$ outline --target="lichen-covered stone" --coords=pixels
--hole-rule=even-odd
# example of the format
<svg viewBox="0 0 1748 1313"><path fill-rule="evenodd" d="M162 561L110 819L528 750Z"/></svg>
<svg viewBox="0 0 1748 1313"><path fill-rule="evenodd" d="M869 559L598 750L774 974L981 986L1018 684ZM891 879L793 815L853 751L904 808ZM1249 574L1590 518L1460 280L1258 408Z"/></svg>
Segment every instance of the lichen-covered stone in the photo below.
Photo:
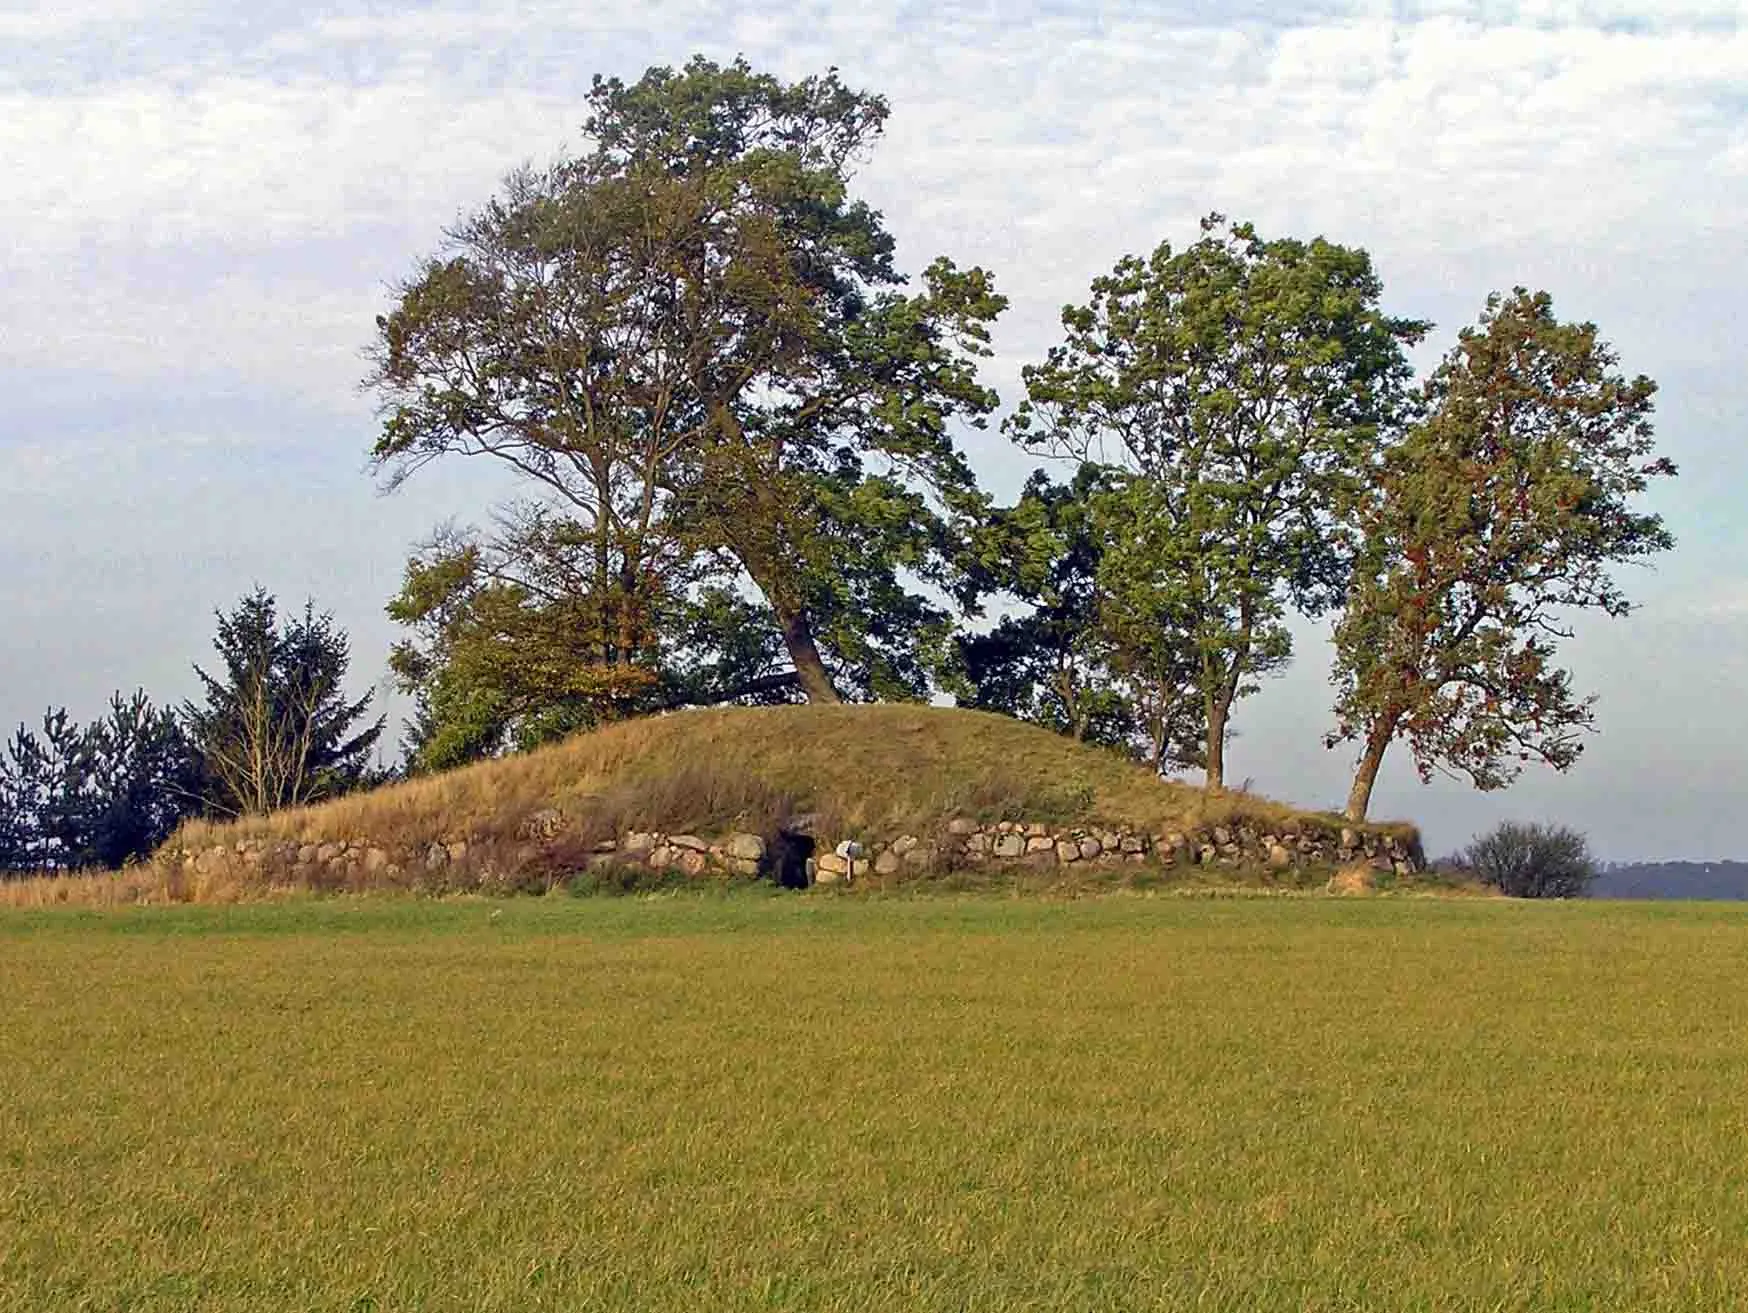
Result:
<svg viewBox="0 0 1748 1313"><path fill-rule="evenodd" d="M725 852L731 858L737 861L750 861L756 863L765 856L766 848L764 839L759 835L748 833L737 833L730 836L725 846Z"/></svg>

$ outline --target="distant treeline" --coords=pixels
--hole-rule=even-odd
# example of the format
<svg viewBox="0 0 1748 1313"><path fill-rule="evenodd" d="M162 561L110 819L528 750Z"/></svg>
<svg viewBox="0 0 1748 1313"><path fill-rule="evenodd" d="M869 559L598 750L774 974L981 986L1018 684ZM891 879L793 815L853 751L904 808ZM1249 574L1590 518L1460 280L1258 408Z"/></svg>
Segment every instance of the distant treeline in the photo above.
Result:
<svg viewBox="0 0 1748 1313"><path fill-rule="evenodd" d="M1588 892L1590 897L1636 899L1748 900L1748 862L1731 860L1700 862L1612 863L1602 865Z"/></svg>
<svg viewBox="0 0 1748 1313"><path fill-rule="evenodd" d="M213 672L194 666L204 697L173 708L156 706L144 691L114 695L107 715L87 725L73 720L64 708L46 711L39 731L23 725L0 749L0 878L96 867L117 868L144 858L190 817L231 818L314 802L384 781L388 773L371 762L385 720L366 721L371 697L350 701L341 689L349 664L349 640L328 615L308 604L302 613L281 617L273 595L257 588L228 613L219 613L214 646L223 662Z"/></svg>

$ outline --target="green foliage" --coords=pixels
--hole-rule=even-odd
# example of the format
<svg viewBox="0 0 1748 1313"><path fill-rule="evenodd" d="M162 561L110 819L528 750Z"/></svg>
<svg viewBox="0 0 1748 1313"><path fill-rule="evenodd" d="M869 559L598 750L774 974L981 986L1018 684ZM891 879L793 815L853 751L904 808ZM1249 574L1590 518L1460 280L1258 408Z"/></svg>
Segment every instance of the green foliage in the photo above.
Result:
<svg viewBox="0 0 1748 1313"><path fill-rule="evenodd" d="M590 609L588 592L566 588L560 551L548 535L534 551L517 550L535 539L530 532L509 543L447 531L408 563L401 593L389 604L389 614L414 632L391 650L389 664L401 687L417 699L417 716L405 745L412 770L442 770L509 750L522 751L628 716L684 706L791 701L797 696L795 676L783 668L781 637L767 608L718 583L705 583L665 601L645 645L621 662L613 645L597 642L601 617ZM537 523L548 524L533 508L523 508Z"/></svg>
<svg viewBox="0 0 1748 1313"><path fill-rule="evenodd" d="M106 716L84 727L72 722L64 709L46 712L40 735L21 726L0 761L0 871L117 868L150 854L199 803L197 763L173 711L154 708L142 690L127 699L115 693Z"/></svg>
<svg viewBox="0 0 1748 1313"><path fill-rule="evenodd" d="M372 696L349 701L341 688L349 663L349 642L328 613L317 614L309 602L301 615L280 619L274 597L257 588L228 613L219 613L214 645L224 664L217 676L194 667L204 689L204 703L184 702L181 718L204 774L207 806L222 816L256 815L329 798L358 787L369 776L371 755L384 726L381 718L360 728Z"/></svg>
<svg viewBox="0 0 1748 1313"><path fill-rule="evenodd" d="M1123 572L1133 559L1132 528L1118 480L1110 471L1085 463L1069 485L1054 485L1042 471L1033 475L1016 507L992 513L985 530L978 585L1008 593L1031 608L1025 613L1004 617L989 632L958 637L955 692L960 704L1016 716L1083 741L1119 748L1163 770L1177 764L1200 764L1201 708L1178 632L1158 620L1157 601Z"/></svg>
<svg viewBox="0 0 1748 1313"><path fill-rule="evenodd" d="M1206 764L1210 786L1223 785L1223 751L1232 704L1263 674L1282 665L1291 650L1284 619L1289 604L1315 614L1341 596L1346 565L1332 514L1360 488L1377 444L1394 426L1410 372L1403 349L1424 335L1425 324L1387 317L1377 308L1382 286L1365 252L1324 241L1262 240L1251 226L1209 217L1201 240L1179 253L1162 243L1149 258L1127 257L1093 285L1090 303L1063 311L1065 340L1024 372L1029 396L1009 422L1010 435L1027 447L1119 469L1128 531L1109 570L1130 633L1141 623L1172 630L1167 647L1192 652L1206 727Z"/></svg>
<svg viewBox="0 0 1748 1313"><path fill-rule="evenodd" d="M513 174L501 196L453 231L447 256L429 261L380 323L372 381L387 414L373 457L395 482L432 459L481 454L510 463L565 531L563 543L522 535L491 566L520 590L507 604L540 611L572 598L592 619L577 638L600 668L644 670L654 685L686 680L659 663L702 587L758 590L799 687L809 698L922 695L948 619L914 584L951 585L965 524L982 506L970 471L947 430L956 419L981 424L996 399L976 382L975 360L988 352L988 325L1004 306L985 273L936 259L917 293L904 295L881 216L849 195L849 166L880 134L886 102L843 86L835 72L787 85L740 62L724 67L698 57L682 70L652 69L635 85L597 78L589 97L588 152L548 169ZM473 707L479 743L513 711L495 685L457 669L442 701ZM618 675L589 716L619 712Z"/></svg>
<svg viewBox="0 0 1748 1313"><path fill-rule="evenodd" d="M1481 880L1508 896L1524 898L1569 898L1582 896L1597 874L1584 836L1568 827L1504 822L1466 848L1462 864Z"/></svg>
<svg viewBox="0 0 1748 1313"><path fill-rule="evenodd" d="M1348 604L1336 630L1337 727L1329 742L1358 739L1366 745L1348 813L1363 818L1379 761L1394 738L1407 738L1423 779L1440 770L1466 777L1482 790L1504 787L1532 759L1566 770L1580 754L1579 734L1593 724L1593 699L1579 697L1557 659L1557 640L1570 636L1569 615L1583 609L1621 617L1631 608L1609 567L1643 559L1673 545L1660 517L1631 506L1653 478L1675 474L1673 463L1653 456L1651 379L1624 377L1593 325L1560 323L1546 294L1517 289L1510 297L1491 296L1478 327L1468 328L1421 391L1421 420L1383 456L1373 487L1353 503L1361 549Z"/></svg>
<svg viewBox="0 0 1748 1313"><path fill-rule="evenodd" d="M521 518L502 517L500 537L488 542L452 531L440 535L408 563L401 591L388 607L388 614L414 632L391 650L389 666L403 688L418 699L418 715L406 748L413 769L444 769L513 747L522 749L629 714L649 709L660 681L653 633L640 643L616 641L609 635L617 617L598 592L567 586L588 547L567 532L568 524L536 507L523 507Z"/></svg>

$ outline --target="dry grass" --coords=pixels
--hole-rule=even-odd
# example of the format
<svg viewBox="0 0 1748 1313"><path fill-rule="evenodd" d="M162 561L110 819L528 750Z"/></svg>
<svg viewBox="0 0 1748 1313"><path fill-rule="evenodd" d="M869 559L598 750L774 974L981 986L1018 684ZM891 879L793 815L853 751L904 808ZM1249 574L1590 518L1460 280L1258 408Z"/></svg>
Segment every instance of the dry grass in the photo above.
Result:
<svg viewBox="0 0 1748 1313"><path fill-rule="evenodd" d="M61 874L45 874L0 880L0 907L25 909L67 907L108 908L171 903L190 903L216 905L293 897L303 890L245 879L236 867L207 872L171 871L160 865L139 865L119 871L85 870Z"/></svg>
<svg viewBox="0 0 1748 1313"><path fill-rule="evenodd" d="M557 806L585 830L611 834L629 828L701 831L739 823L755 829L801 811L821 816L823 830L842 835L928 830L948 817L1113 823L1155 832L1247 819L1270 822L1305 813L1240 791L1210 798L1202 789L1167 781L1112 754L994 714L907 705L695 710L620 724L544 749L234 826L192 825L182 837L190 845L242 836L315 843L365 836L384 845L413 846L452 836L507 838L535 810ZM1373 826L1412 836L1412 826Z"/></svg>

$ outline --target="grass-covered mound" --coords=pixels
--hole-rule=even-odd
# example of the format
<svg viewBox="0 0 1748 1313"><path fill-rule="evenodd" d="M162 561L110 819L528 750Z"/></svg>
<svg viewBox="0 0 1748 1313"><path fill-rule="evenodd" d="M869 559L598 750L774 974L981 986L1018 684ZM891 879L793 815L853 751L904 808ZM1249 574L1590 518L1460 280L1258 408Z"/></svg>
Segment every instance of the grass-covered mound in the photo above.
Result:
<svg viewBox="0 0 1748 1313"><path fill-rule="evenodd" d="M729 826L760 831L799 813L814 814L822 831L840 835L932 829L951 817L1120 825L1147 831L1186 829L1248 819L1273 824L1302 813L1241 791L1212 796L1200 788L1165 780L1118 756L1004 716L916 704L715 709L685 712L620 723L547 748L233 826L192 825L183 838L193 844L221 831L239 838L259 836L315 843L365 837L386 847L425 843L462 833L483 840L511 837L538 811L556 808L597 838L632 829L710 832ZM1306 817L1339 827L1337 817Z"/></svg>
<svg viewBox="0 0 1748 1313"><path fill-rule="evenodd" d="M621 723L544 749L382 788L317 806L229 824L196 823L183 828L155 867L205 854L212 885L287 882L258 866L335 845L348 847L346 888L416 885L432 845L490 854L499 871L529 859L531 832L545 839L542 858L557 871L631 831L713 835L742 830L769 836L805 817L809 831L827 840L938 834L955 819L1113 828L1140 834L1193 833L1223 826L1339 832L1339 818L1309 814L1240 791L1211 796L1200 788L1166 780L1118 756L1000 715L915 705L702 709ZM1411 826L1372 826L1415 846Z"/></svg>

